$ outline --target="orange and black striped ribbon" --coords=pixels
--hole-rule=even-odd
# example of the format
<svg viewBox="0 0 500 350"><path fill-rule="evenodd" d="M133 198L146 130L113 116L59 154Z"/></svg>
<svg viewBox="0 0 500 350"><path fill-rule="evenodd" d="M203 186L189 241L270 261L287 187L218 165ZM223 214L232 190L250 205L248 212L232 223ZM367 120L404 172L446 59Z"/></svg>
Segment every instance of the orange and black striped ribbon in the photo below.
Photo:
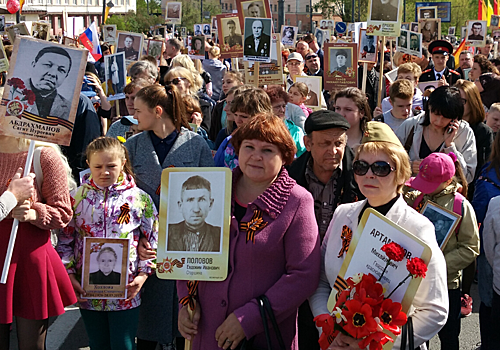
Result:
<svg viewBox="0 0 500 350"><path fill-rule="evenodd" d="M191 310L195 310L195 298L197 291L199 281L188 281L187 283L188 291L188 295L184 297L179 300L179 303L183 305L188 305Z"/></svg>
<svg viewBox="0 0 500 350"><path fill-rule="evenodd" d="M72 131L73 129L73 123L68 120L56 117L48 116L44 118L29 112L25 111L21 114L22 117L31 121L45 125L54 126L60 125ZM6 99L2 99L1 106L6 106L10 100Z"/></svg>
<svg viewBox="0 0 500 350"><path fill-rule="evenodd" d="M341 258L345 252L347 252L349 248L352 237L352 230L346 225L344 225L342 229L341 237L342 241L342 246L339 252L338 257L339 258Z"/></svg>
<svg viewBox="0 0 500 350"><path fill-rule="evenodd" d="M127 225L130 221L130 208L128 203L124 203L120 208L121 212L117 220L118 223L121 224L126 223Z"/></svg>
<svg viewBox="0 0 500 350"><path fill-rule="evenodd" d="M157 194L155 195L160 195L161 191L161 184L160 184L157 189L155 193Z"/></svg>
<svg viewBox="0 0 500 350"><path fill-rule="evenodd" d="M252 218L249 222L240 222L240 230L246 233L246 244L251 240L255 245L255 236L256 232L266 227L268 223L263 220L262 210L255 209Z"/></svg>
<svg viewBox="0 0 500 350"><path fill-rule="evenodd" d="M175 259L172 261L172 265L178 267L178 268L182 268L185 262L185 258L181 258L181 261L177 260L179 259Z"/></svg>
<svg viewBox="0 0 500 350"><path fill-rule="evenodd" d="M335 297L337 301L339 297L341 292L348 288L348 284L347 283L341 276L337 276L337 279L336 279L334 284L333 287L337 292L336 296Z"/></svg>

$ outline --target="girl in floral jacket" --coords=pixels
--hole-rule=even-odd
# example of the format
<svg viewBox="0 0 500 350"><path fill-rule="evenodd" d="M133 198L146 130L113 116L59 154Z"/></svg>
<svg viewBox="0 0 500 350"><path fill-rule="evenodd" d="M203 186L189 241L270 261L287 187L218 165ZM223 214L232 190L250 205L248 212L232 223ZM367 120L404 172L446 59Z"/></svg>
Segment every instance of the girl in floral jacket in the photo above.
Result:
<svg viewBox="0 0 500 350"><path fill-rule="evenodd" d="M140 301L140 289L151 272L152 260L140 261L137 255L137 245L141 236L146 237L152 247L156 248L158 231L158 217L156 208L150 196L136 186L133 174L128 161L128 151L117 139L101 137L92 142L87 149L86 154L91 173L85 176L82 185L71 195L74 213L72 221L60 234L57 249L65 265L78 299L82 317L88 334L91 349L122 349L127 350L135 348L135 337L137 329ZM130 244L128 271L127 299L85 299L85 292L81 286L83 257L84 237L129 238ZM107 253L112 258L113 254ZM111 268L108 272L113 272Z"/></svg>

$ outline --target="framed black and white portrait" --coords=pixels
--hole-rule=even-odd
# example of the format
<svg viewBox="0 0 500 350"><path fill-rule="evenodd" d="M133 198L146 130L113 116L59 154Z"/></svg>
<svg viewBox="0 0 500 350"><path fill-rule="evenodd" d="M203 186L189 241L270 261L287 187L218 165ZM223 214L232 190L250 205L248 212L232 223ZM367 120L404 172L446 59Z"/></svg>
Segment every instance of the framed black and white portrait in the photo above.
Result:
<svg viewBox="0 0 500 350"><path fill-rule="evenodd" d="M206 168L167 168L162 173L162 178L160 200L160 222L157 264L161 265L158 275L161 278L173 278L180 275L182 279L188 279L192 276L199 280L210 280L217 279L226 273L228 252L230 221L231 195L231 173L228 169ZM203 261L205 265L210 265L214 268L189 268L195 266L197 261Z"/></svg>
<svg viewBox="0 0 500 350"><path fill-rule="evenodd" d="M419 7L418 10L417 15L418 13L418 20L423 19L432 19L437 18L437 6L427 6L423 7Z"/></svg>
<svg viewBox="0 0 500 350"><path fill-rule="evenodd" d="M330 48L330 52L329 73L338 72L346 75L349 68L354 69L352 63L353 53L351 48L347 47L348 48Z"/></svg>
<svg viewBox="0 0 500 350"><path fill-rule="evenodd" d="M205 57L205 36L203 35L199 35L197 36L193 36L191 39L191 43L190 48L188 52L189 57L193 59L204 59Z"/></svg>
<svg viewBox="0 0 500 350"><path fill-rule="evenodd" d="M84 242L81 286L86 292L85 299L126 299L127 295L128 272L129 252L130 243L128 239L122 239L95 237L85 237Z"/></svg>
<svg viewBox="0 0 500 350"><path fill-rule="evenodd" d="M244 37L244 46L243 55L245 61L250 61L269 62L271 55L271 37L272 20L267 18L245 18Z"/></svg>
<svg viewBox="0 0 500 350"><path fill-rule="evenodd" d="M208 36L210 37L211 35L211 25L209 24L203 24L203 35Z"/></svg>
<svg viewBox="0 0 500 350"><path fill-rule="evenodd" d="M323 30L319 28L316 28L314 34L317 40L318 45L321 49L322 48L325 41L327 38L329 41L329 30L327 29Z"/></svg>
<svg viewBox="0 0 500 350"><path fill-rule="evenodd" d="M467 22L466 45L470 46L481 47L485 46L486 39L487 25L487 21L471 20Z"/></svg>
<svg viewBox="0 0 500 350"><path fill-rule="evenodd" d="M147 54L156 58L157 62L158 60L159 62L162 51L164 43L164 41L162 40L157 40L151 39L149 40L148 41Z"/></svg>
<svg viewBox="0 0 500 350"><path fill-rule="evenodd" d="M360 28L359 39L359 45L358 62L372 62L377 63L377 58L378 46L377 44L378 40L378 36L368 35L366 33L366 29Z"/></svg>
<svg viewBox="0 0 500 350"><path fill-rule="evenodd" d="M296 40L298 33L298 27L283 25L281 29L281 42L285 48L293 48L295 45Z"/></svg>
<svg viewBox="0 0 500 350"><path fill-rule="evenodd" d="M415 56L420 57L418 58L422 57L422 34L420 33L413 32L409 32L409 54Z"/></svg>
<svg viewBox="0 0 500 350"><path fill-rule="evenodd" d="M414 32L418 32L419 25L418 22L410 22L410 28L409 30Z"/></svg>
<svg viewBox="0 0 500 350"><path fill-rule="evenodd" d="M439 87L439 81L430 81L426 82L419 82L418 84L418 88L424 93L428 90L432 93L433 91Z"/></svg>
<svg viewBox="0 0 500 350"><path fill-rule="evenodd" d="M116 53L123 52L125 53L125 58L127 65L134 61L138 61L143 51L143 35L141 34L130 32L123 32L119 31L117 38L117 46Z"/></svg>
<svg viewBox="0 0 500 350"><path fill-rule="evenodd" d="M4 33L5 31L5 17L4 15L0 15L0 33Z"/></svg>
<svg viewBox="0 0 500 350"><path fill-rule="evenodd" d="M454 233L460 220L461 216L434 203L428 200L420 212L430 220L433 224L435 228L435 233L437 242L442 251L445 247L452 234Z"/></svg>
<svg viewBox="0 0 500 350"><path fill-rule="evenodd" d="M195 24L194 27L194 31L193 29L194 36L198 36L203 35L203 24Z"/></svg>
<svg viewBox="0 0 500 350"><path fill-rule="evenodd" d="M422 34L422 41L424 45L429 43L435 40L439 40L441 37L440 32L441 34L441 18L435 19L419 19L419 25L418 32Z"/></svg>
<svg viewBox="0 0 500 350"><path fill-rule="evenodd" d="M370 11L368 19L369 22L377 21L382 22L397 22L400 20L399 15L399 8L402 2L395 0L371 0L370 3L371 4Z"/></svg>
<svg viewBox="0 0 500 350"><path fill-rule="evenodd" d="M406 23L402 23L401 25L401 29L406 30L410 30L410 23L408 22Z"/></svg>
<svg viewBox="0 0 500 350"><path fill-rule="evenodd" d="M6 118L0 118L0 130L13 136L18 135L32 139L51 142L63 145L69 145L78 104L87 57L87 50L73 48L43 40L22 36L15 42L6 84L4 89L3 100L8 102L4 105L0 106L1 112ZM16 123L9 123L13 120L30 124L30 128L18 127L13 128Z"/></svg>
<svg viewBox="0 0 500 350"><path fill-rule="evenodd" d="M102 33L103 41L111 45L116 45L117 31L116 25L103 25L102 28Z"/></svg>
<svg viewBox="0 0 500 350"><path fill-rule="evenodd" d="M456 27L452 26L454 27L449 27L448 30L448 35L453 35L453 36L455 35L455 31Z"/></svg>
<svg viewBox="0 0 500 350"><path fill-rule="evenodd" d="M33 22L31 28L31 36L37 39L46 40L48 40L50 35L49 34L50 28L49 23L39 22Z"/></svg>
<svg viewBox="0 0 500 350"><path fill-rule="evenodd" d="M400 35L397 39L396 48L397 46L397 51L400 51L404 53L408 53L409 49L409 41L408 34L409 32L405 30L401 30Z"/></svg>
<svg viewBox="0 0 500 350"><path fill-rule="evenodd" d="M10 41L13 45L15 43L17 35L22 36L28 36L31 34L28 29L25 23L24 22L10 26L6 29Z"/></svg>
<svg viewBox="0 0 500 350"><path fill-rule="evenodd" d="M306 101L303 103L314 110L320 109L321 107L322 82L322 77L314 76L295 76L295 82L302 82L306 84L309 90Z"/></svg>
<svg viewBox="0 0 500 350"><path fill-rule="evenodd" d="M182 2L167 2L166 7L166 23L173 24L180 24L182 19Z"/></svg>
<svg viewBox="0 0 500 350"><path fill-rule="evenodd" d="M107 90L110 82L113 90L113 94L109 95L108 100L114 100L121 99L125 98L124 88L126 84L126 71L125 56L123 52L118 53L104 56L105 70L105 78L108 83L106 86L106 94L110 93Z"/></svg>
<svg viewBox="0 0 500 350"><path fill-rule="evenodd" d="M500 15L491 15L490 22L490 28L497 29L498 29L500 20Z"/></svg>

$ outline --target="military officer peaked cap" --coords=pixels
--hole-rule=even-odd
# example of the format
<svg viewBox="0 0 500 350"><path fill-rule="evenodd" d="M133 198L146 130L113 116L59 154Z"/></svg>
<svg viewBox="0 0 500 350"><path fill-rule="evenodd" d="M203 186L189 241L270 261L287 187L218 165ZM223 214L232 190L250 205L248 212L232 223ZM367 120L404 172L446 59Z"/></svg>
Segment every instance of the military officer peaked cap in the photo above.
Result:
<svg viewBox="0 0 500 350"><path fill-rule="evenodd" d="M451 55L453 52L453 46L448 41L444 40L435 40L429 44L428 49L431 54L436 54Z"/></svg>

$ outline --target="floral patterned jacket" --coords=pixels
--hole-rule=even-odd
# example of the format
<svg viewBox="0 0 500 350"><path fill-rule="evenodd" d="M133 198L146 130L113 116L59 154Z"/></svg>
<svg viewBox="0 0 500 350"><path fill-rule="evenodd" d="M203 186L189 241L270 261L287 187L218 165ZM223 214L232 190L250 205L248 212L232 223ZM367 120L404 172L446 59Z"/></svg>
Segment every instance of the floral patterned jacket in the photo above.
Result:
<svg viewBox="0 0 500 350"><path fill-rule="evenodd" d="M141 234L146 237L153 248L157 248L158 228L158 214L155 206L150 196L145 192L137 187L134 180L131 176L122 174L114 185L104 189L97 187L89 174L84 177L83 184L72 193L71 197L74 214L70 224L59 232L57 250L69 274L76 274L78 281L81 277L83 258L84 237L129 238L131 243L130 247L128 271L129 276L128 280L129 284L139 272L151 273L153 262L149 260L141 261L137 253L137 247ZM80 304L80 308L98 311L116 311L134 308L140 305L140 292L136 297L130 301L111 299L90 299L86 302ZM121 215L129 216L129 220L117 220ZM128 204L129 210L124 212L124 204Z"/></svg>

